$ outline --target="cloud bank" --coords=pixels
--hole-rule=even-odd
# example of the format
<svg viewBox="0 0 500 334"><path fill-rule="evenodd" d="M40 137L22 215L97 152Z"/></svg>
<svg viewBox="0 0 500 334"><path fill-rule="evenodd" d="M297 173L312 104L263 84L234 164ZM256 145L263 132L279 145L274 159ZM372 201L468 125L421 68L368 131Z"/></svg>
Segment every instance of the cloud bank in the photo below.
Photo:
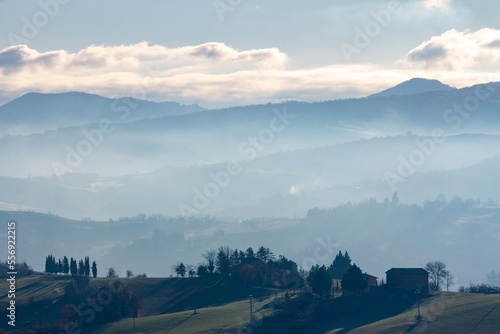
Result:
<svg viewBox="0 0 500 334"><path fill-rule="evenodd" d="M256 67L273 68L283 67L288 61L287 55L274 48L243 51L238 51L221 43L207 43L196 46L189 46L172 49L157 45L150 45L145 42L132 45L108 46L100 46L92 45L76 53L69 53L63 50L41 53L24 45L13 46L0 51L0 69L7 71L12 71L24 69L35 70L75 70L79 68L90 69L98 71L128 70L126 71L142 70L150 63L155 63L169 62L178 65L187 64L191 62L219 64L224 63L244 64L248 63Z"/></svg>
<svg viewBox="0 0 500 334"><path fill-rule="evenodd" d="M407 53L403 61L391 68L370 64L339 64L308 68L289 68L292 61L288 55L277 48L238 50L223 43L206 43L199 45L170 48L145 42L129 45L109 46L93 45L73 53L63 50L40 52L25 45L12 46L0 51L0 102L4 103L28 92L48 92L81 91L112 97L130 96L157 101L171 100L187 104L196 103L209 107L298 100L311 101L365 96L414 77L424 77L435 78L456 87L500 79L494 77L499 68L490 66L500 58L500 30L483 29L475 32L451 30L431 38Z"/></svg>
<svg viewBox="0 0 500 334"><path fill-rule="evenodd" d="M494 65L498 71L498 64L496 64L500 59L500 30L485 28L475 31L468 30L462 31L458 31L454 29L447 31L439 36L435 36L421 44L407 53L405 60L409 65L451 70L466 70L478 67L481 68L490 68Z"/></svg>

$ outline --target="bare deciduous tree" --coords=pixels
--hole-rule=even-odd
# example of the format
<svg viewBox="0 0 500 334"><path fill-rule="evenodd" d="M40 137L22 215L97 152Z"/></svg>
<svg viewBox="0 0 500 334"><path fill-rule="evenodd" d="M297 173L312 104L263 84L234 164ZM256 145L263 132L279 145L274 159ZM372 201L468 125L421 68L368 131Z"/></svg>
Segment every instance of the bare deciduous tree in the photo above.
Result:
<svg viewBox="0 0 500 334"><path fill-rule="evenodd" d="M436 291L441 291L441 288L446 277L450 273L446 270L446 266L443 262L439 261L433 261L435 262L430 262L426 264L425 270L429 272L429 276L430 280L431 290Z"/></svg>
<svg viewBox="0 0 500 334"><path fill-rule="evenodd" d="M217 255L216 251L212 249L209 249L211 250L207 250L203 255L202 253L202 258L204 259L205 263L207 269L210 274L214 273Z"/></svg>

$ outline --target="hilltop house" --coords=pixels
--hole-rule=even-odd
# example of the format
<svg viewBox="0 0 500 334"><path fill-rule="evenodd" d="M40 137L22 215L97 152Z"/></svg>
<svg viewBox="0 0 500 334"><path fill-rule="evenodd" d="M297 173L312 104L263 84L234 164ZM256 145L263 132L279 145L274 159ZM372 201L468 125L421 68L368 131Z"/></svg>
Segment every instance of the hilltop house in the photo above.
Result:
<svg viewBox="0 0 500 334"><path fill-rule="evenodd" d="M378 280L377 282L378 277L373 276L366 273L361 274L367 283L367 285L362 294L370 294L370 293L373 289L374 288L378 286ZM345 296L351 296L355 294L351 291L342 288L343 294ZM341 280L336 280L337 288L341 282Z"/></svg>
<svg viewBox="0 0 500 334"><path fill-rule="evenodd" d="M397 291L413 293L415 292L426 293L429 291L429 273L425 270L421 268L392 268L386 272L386 282L387 288Z"/></svg>
<svg viewBox="0 0 500 334"><path fill-rule="evenodd" d="M369 292L369 290L371 287L375 287L378 286L378 282L377 281L378 277L373 276L366 273L364 273L363 276L365 279L367 283L366 293L367 292Z"/></svg>

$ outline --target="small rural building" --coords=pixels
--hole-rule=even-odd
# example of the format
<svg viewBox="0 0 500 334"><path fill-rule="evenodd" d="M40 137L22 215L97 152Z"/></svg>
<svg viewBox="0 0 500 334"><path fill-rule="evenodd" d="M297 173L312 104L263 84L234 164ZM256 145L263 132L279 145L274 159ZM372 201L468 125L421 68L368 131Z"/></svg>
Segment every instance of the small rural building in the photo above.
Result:
<svg viewBox="0 0 500 334"><path fill-rule="evenodd" d="M366 273L362 273L363 277L367 283L367 287L363 290L362 294L370 294L373 288L378 286L378 280L377 282L378 277L373 276ZM350 296L355 295L355 293L351 291L345 289L341 287L341 280L337 280L337 288L340 282L340 286L342 289L344 297L345 296ZM335 289L335 284L334 287Z"/></svg>
<svg viewBox="0 0 500 334"><path fill-rule="evenodd" d="M421 268L392 268L386 272L386 283L387 287L394 290L407 292L414 293L418 291L421 293L427 293L429 290L429 273L425 270Z"/></svg>
<svg viewBox="0 0 500 334"><path fill-rule="evenodd" d="M378 285L378 280L377 282L378 277L373 276L366 273L362 274L367 282L367 286L370 287L374 287Z"/></svg>
<svg viewBox="0 0 500 334"><path fill-rule="evenodd" d="M373 288L378 286L378 280L377 282L378 277L373 276L366 273L364 273L363 276L365 279L367 283L367 286L364 291L366 295L367 294L371 292L369 291Z"/></svg>

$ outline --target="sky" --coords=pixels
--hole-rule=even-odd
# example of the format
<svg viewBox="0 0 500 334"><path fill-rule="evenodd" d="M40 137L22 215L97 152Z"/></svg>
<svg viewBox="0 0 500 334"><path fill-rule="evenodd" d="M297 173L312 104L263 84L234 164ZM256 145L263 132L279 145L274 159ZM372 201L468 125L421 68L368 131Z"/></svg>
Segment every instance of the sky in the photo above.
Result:
<svg viewBox="0 0 500 334"><path fill-rule="evenodd" d="M105 1L85 0L0 0L0 105L29 92L53 92L80 91L112 97L131 96L152 101L173 101L212 108L293 100L316 101L367 96L414 77L437 79L456 88L485 82L500 81L500 3L496 0L391 0L387 1L371 0L348 1L342 0L291 1L287 0L109 0Z"/></svg>

